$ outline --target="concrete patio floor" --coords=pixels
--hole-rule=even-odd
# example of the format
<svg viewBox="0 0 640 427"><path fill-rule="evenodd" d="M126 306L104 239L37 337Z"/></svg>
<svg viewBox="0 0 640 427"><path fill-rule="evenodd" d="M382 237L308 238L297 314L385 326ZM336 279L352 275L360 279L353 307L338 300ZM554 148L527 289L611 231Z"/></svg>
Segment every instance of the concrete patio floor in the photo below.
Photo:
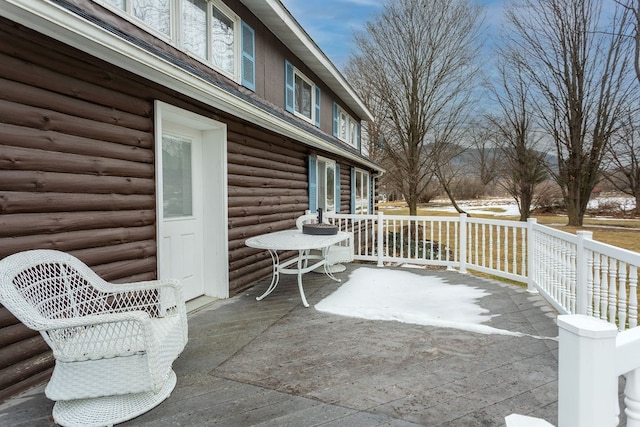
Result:
<svg viewBox="0 0 640 427"><path fill-rule="evenodd" d="M483 289L489 294L477 302L495 315L486 325L521 333L528 336L486 335L455 329L351 318L319 312L312 307L340 286L317 273L304 275L305 291L311 307L306 309L301 303L294 276L284 276L276 290L261 302L254 299L267 288L267 280L228 300L217 301L189 315L189 344L174 365L178 378L177 386L169 398L155 409L123 425L140 426L446 426L504 426L504 417L512 413L535 416L557 424L557 330L554 311L537 295L528 293L524 288L453 271L411 269L413 273L440 277L452 285L461 284ZM39 387L0 405L0 426L51 426L52 404ZM352 271L362 265L352 263L344 273L336 274L345 282Z"/></svg>

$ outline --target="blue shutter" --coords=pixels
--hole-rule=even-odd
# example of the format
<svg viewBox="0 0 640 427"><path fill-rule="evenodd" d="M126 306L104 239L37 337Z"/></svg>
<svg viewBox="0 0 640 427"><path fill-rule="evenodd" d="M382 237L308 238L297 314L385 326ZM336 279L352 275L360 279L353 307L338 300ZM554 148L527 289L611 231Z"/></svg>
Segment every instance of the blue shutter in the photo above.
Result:
<svg viewBox="0 0 640 427"><path fill-rule="evenodd" d="M355 215L356 211L356 174L355 167L351 167L351 183L350 204L350 213Z"/></svg>
<svg viewBox="0 0 640 427"><path fill-rule="evenodd" d="M317 160L314 156L309 156L308 161L308 176L309 210L311 213L315 213L317 210Z"/></svg>
<svg viewBox="0 0 640 427"><path fill-rule="evenodd" d="M340 167L338 163L336 163L335 166L335 212L338 213L340 212L341 205L340 182Z"/></svg>
<svg viewBox="0 0 640 427"><path fill-rule="evenodd" d="M360 153L361 149L361 124L359 123L358 122L356 130L357 134L356 136L357 140L357 149Z"/></svg>
<svg viewBox="0 0 640 427"><path fill-rule="evenodd" d="M339 119L339 111L338 104L334 102L333 105L333 135L334 137L338 137Z"/></svg>
<svg viewBox="0 0 640 427"><path fill-rule="evenodd" d="M319 86L315 86L315 124L318 128L320 125L320 98L321 94Z"/></svg>
<svg viewBox="0 0 640 427"><path fill-rule="evenodd" d="M285 109L292 113L295 111L294 101L295 89L294 87L295 83L295 74L293 65L289 62L285 60Z"/></svg>
<svg viewBox="0 0 640 427"><path fill-rule="evenodd" d="M255 92L255 35L254 30L243 21L242 24L241 38L242 54L241 69L242 81L242 85Z"/></svg>

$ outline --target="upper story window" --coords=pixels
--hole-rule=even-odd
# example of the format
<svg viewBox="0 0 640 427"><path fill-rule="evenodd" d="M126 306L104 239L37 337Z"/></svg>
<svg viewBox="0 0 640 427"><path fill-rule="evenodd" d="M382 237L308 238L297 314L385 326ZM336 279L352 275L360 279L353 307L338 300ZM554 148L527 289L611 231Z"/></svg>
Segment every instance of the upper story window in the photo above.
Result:
<svg viewBox="0 0 640 427"><path fill-rule="evenodd" d="M252 90L255 90L255 48L254 31L219 0L98 0L103 3L117 8L152 30L192 56L210 65L217 70Z"/></svg>
<svg viewBox="0 0 640 427"><path fill-rule="evenodd" d="M211 24L212 34L212 47L211 60L215 66L231 74L234 70L237 63L236 59L235 34L239 33L235 30L236 24L232 19L228 17L216 7L212 7L212 20Z"/></svg>
<svg viewBox="0 0 640 427"><path fill-rule="evenodd" d="M313 82L287 61L285 61L285 104L286 110L318 126L320 125L320 89Z"/></svg>
<svg viewBox="0 0 640 427"><path fill-rule="evenodd" d="M166 35L171 37L171 6L169 0L131 0L132 6L132 11L134 16L153 28Z"/></svg>
<svg viewBox="0 0 640 427"><path fill-rule="evenodd" d="M346 143L359 149L360 143L360 124L355 120L334 101L333 110L333 135Z"/></svg>

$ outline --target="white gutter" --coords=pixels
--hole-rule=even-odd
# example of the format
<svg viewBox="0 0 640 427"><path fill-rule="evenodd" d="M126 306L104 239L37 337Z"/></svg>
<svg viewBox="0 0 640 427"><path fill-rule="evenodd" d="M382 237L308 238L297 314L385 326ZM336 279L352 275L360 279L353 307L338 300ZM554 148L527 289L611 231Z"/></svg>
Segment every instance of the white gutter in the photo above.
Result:
<svg viewBox="0 0 640 427"><path fill-rule="evenodd" d="M284 120L278 118L242 99L237 97L157 56L127 41L57 5L45 0L0 0L0 15L11 20L121 68L204 103L212 107L303 143L308 146L342 156L360 164L376 170L381 169L372 162L348 151L343 150L323 139L307 132Z"/></svg>

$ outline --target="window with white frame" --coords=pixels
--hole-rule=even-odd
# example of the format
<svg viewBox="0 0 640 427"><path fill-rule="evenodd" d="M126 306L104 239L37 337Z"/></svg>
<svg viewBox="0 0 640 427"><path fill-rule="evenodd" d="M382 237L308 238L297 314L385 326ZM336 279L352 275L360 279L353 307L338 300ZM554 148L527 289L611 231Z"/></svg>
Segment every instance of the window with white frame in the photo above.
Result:
<svg viewBox="0 0 640 427"><path fill-rule="evenodd" d="M340 177L339 166L335 161L321 157L309 156L309 211L316 212L318 208L322 208L326 212L340 212Z"/></svg>
<svg viewBox="0 0 640 427"><path fill-rule="evenodd" d="M333 116L333 135L346 143L355 147L359 147L360 129L359 131L360 124L355 120L344 110L336 103L334 101Z"/></svg>
<svg viewBox="0 0 640 427"><path fill-rule="evenodd" d="M134 17L134 22L140 23L167 38L175 45L192 56L210 65L217 70L252 90L255 90L255 48L254 31L233 12L219 0L97 0L103 4L114 7L129 17Z"/></svg>
<svg viewBox="0 0 640 427"><path fill-rule="evenodd" d="M285 60L285 104L286 110L318 126L320 125L320 89L316 85L289 62Z"/></svg>
<svg viewBox="0 0 640 427"><path fill-rule="evenodd" d="M369 214L371 198L370 183L370 175L368 172L354 168L352 178L352 213L359 214Z"/></svg>

